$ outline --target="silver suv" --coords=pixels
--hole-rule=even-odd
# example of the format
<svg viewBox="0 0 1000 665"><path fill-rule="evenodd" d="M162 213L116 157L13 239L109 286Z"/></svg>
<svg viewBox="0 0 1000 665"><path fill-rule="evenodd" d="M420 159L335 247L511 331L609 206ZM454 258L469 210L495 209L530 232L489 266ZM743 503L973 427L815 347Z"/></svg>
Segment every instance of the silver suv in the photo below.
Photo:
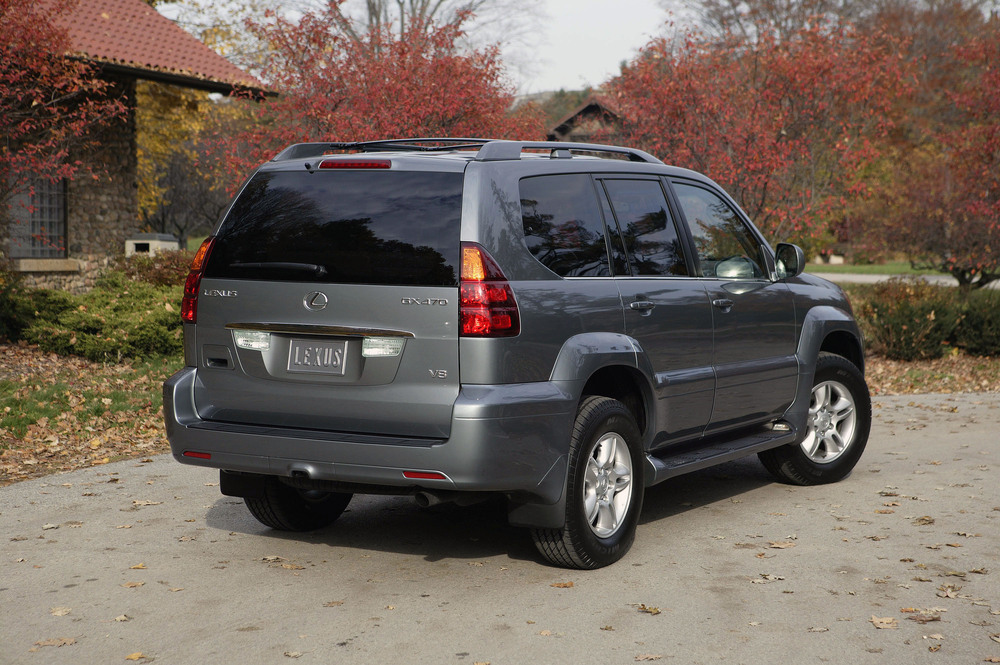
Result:
<svg viewBox="0 0 1000 665"><path fill-rule="evenodd" d="M164 413L173 456L180 462L221 469L221 493L241 497L257 520L277 530L312 530L329 524L342 513L354 493L412 494L420 504L506 497L510 524L528 527L542 556L555 565L587 569L608 565L624 556L634 539L645 488L674 476L756 453L778 480L802 485L838 481L854 468L868 439L871 413L861 334L840 288L804 273L803 252L789 243L772 248L723 189L699 173L668 166L642 151L613 146L462 139L416 139L345 144L294 144L254 172L194 259L184 292L185 367L164 384Z"/></svg>

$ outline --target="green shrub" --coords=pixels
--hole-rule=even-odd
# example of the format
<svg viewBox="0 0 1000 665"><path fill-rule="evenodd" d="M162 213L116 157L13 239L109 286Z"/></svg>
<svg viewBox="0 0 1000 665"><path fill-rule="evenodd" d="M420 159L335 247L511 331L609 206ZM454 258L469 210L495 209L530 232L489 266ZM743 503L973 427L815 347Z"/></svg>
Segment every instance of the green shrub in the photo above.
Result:
<svg viewBox="0 0 1000 665"><path fill-rule="evenodd" d="M963 304L963 320L954 332L954 343L972 355L987 356L1000 355L1000 291L992 290L981 290L970 293Z"/></svg>
<svg viewBox="0 0 1000 665"><path fill-rule="evenodd" d="M962 309L954 288L932 285L919 278L897 277L871 286L861 291L863 297L856 299L858 317L871 349L893 359L910 360L938 358L945 352L962 316Z"/></svg>
<svg viewBox="0 0 1000 665"><path fill-rule="evenodd" d="M32 317L32 310L25 290L22 286L20 273L14 270L8 259L0 251L0 340L17 341L26 327L30 324Z"/></svg>
<svg viewBox="0 0 1000 665"><path fill-rule="evenodd" d="M111 267L112 272L121 272L134 281L142 282L158 286L165 286L184 285L194 253L186 250L175 251L162 251L152 255L141 253L134 254L128 257L122 255L114 260Z"/></svg>
<svg viewBox="0 0 1000 665"><path fill-rule="evenodd" d="M126 358L142 358L180 353L182 348L182 324L180 316L181 286L164 287L133 281L123 272L111 272L104 276L90 293L78 295L42 291L34 292L43 304L34 321L22 334L23 339L39 345L42 349L61 354L71 354L102 362L119 362Z"/></svg>

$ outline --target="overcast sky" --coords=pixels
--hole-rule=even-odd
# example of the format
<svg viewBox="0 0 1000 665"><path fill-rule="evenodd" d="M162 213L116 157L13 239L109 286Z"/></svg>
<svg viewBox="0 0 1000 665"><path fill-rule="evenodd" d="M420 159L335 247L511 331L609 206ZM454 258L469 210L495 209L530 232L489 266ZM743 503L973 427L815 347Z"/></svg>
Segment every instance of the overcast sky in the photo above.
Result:
<svg viewBox="0 0 1000 665"><path fill-rule="evenodd" d="M536 70L529 78L520 80L520 91L525 94L559 89L574 90L590 86L597 87L618 72L621 61L631 59L639 48L646 44L652 36L663 33L668 14L654 0L541 0L550 18L539 32Z"/></svg>

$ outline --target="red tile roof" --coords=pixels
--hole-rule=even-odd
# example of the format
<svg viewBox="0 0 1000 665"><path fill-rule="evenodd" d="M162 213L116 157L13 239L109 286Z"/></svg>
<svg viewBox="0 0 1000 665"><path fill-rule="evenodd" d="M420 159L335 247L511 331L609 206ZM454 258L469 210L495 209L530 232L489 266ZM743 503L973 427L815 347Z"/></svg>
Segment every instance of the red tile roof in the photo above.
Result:
<svg viewBox="0 0 1000 665"><path fill-rule="evenodd" d="M76 7L58 21L68 32L72 55L121 68L138 76L166 80L212 90L225 91L236 85L258 89L265 88L261 82L234 65L141 0L78 0Z"/></svg>

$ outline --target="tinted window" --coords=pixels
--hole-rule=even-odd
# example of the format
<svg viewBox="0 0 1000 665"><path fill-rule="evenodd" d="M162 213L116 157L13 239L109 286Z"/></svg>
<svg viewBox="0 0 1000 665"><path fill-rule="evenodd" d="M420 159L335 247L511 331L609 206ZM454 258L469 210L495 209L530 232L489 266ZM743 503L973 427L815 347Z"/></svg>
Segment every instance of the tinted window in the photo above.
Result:
<svg viewBox="0 0 1000 665"><path fill-rule="evenodd" d="M625 243L626 252L634 275L688 275L681 244L676 229L669 214L666 200L660 182L651 180L605 180L604 184Z"/></svg>
<svg viewBox="0 0 1000 665"><path fill-rule="evenodd" d="M591 178L588 174L532 177L520 181L520 195L525 244L538 261L562 277L610 276L604 226Z"/></svg>
<svg viewBox="0 0 1000 665"><path fill-rule="evenodd" d="M702 274L707 277L746 277L759 278L764 276L762 254L762 248L732 207L716 194L700 187L675 182L674 186L682 210L691 230Z"/></svg>
<svg viewBox="0 0 1000 665"><path fill-rule="evenodd" d="M259 172L242 192L223 225L206 270L206 277L338 283L404 285L457 285L463 176L459 173L384 171L335 171L310 173L304 172Z"/></svg>

